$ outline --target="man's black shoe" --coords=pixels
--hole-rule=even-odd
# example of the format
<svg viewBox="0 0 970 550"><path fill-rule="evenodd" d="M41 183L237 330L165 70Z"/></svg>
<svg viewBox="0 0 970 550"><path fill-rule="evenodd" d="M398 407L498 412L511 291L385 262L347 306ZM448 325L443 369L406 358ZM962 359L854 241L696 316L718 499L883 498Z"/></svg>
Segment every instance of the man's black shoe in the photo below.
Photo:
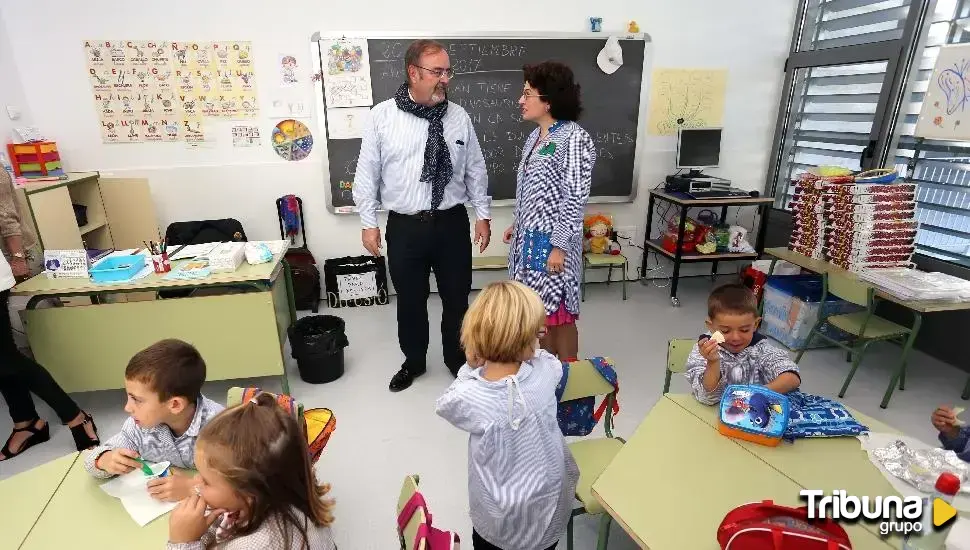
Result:
<svg viewBox="0 0 970 550"><path fill-rule="evenodd" d="M389 390L392 392L399 392L411 386L415 378L424 374L424 370L414 373L406 368L402 367L392 378L389 385Z"/></svg>

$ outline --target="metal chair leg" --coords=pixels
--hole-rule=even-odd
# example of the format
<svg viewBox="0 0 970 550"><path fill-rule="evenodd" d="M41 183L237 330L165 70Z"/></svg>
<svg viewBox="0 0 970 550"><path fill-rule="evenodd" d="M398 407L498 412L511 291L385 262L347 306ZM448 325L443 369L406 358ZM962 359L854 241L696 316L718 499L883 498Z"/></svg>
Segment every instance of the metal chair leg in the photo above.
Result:
<svg viewBox="0 0 970 550"><path fill-rule="evenodd" d="M970 377L968 377L968 379L962 394L961 393L961 398L964 400L970 399Z"/></svg>
<svg viewBox="0 0 970 550"><path fill-rule="evenodd" d="M612 518L609 514L603 513L600 519L598 537L597 550L607 550L608 544L611 522Z"/></svg>
<svg viewBox="0 0 970 550"><path fill-rule="evenodd" d="M848 387L861 362L867 348L871 341L866 341L857 348L852 353L854 357L851 369L848 374L838 395L840 398L844 397Z"/></svg>
<svg viewBox="0 0 970 550"><path fill-rule="evenodd" d="M613 267L611 263L608 268L608 273L607 286L609 286L611 282L612 276Z"/></svg>
<svg viewBox="0 0 970 550"><path fill-rule="evenodd" d="M672 377L672 372L667 367L665 375L665 380L663 390L661 395L669 393L669 388ZM968 387L970 387L970 380L968 380Z"/></svg>
<svg viewBox="0 0 970 550"><path fill-rule="evenodd" d="M850 350L849 349L846 353L846 362L851 362L852 360L852 351Z"/></svg>
<svg viewBox="0 0 970 550"><path fill-rule="evenodd" d="M880 408L886 409L893 393L898 383L901 389L903 389L903 383L908 356L913 346L915 338L909 337L904 348L899 365L888 387L880 404Z"/></svg>
<svg viewBox="0 0 970 550"><path fill-rule="evenodd" d="M568 522L567 527L567 550L573 550L573 536L574 516L571 515Z"/></svg>
<svg viewBox="0 0 970 550"><path fill-rule="evenodd" d="M628 260L624 265L622 277L622 290L623 300L626 301L627 299L627 282L628 264Z"/></svg>

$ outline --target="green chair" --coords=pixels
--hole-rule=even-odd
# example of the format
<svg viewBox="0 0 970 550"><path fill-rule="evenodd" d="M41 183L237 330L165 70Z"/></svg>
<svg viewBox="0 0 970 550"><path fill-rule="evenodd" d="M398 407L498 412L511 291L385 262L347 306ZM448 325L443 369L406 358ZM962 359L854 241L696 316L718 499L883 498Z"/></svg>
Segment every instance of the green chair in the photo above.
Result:
<svg viewBox="0 0 970 550"><path fill-rule="evenodd" d="M836 273L824 273L823 278L823 291L820 304L824 304L830 294L856 305L864 307L864 311L852 313L832 315L827 317L820 315L809 336L806 347L812 342L814 337L818 337L849 352L852 357L852 365L838 396L843 397L870 344L881 341L891 341L904 346L899 363L881 402L880 407L885 409L898 382L900 390L904 390L906 362L912 346L909 337L911 330L874 314L876 300L874 288L850 274ZM856 337L854 345L848 345L826 335L820 331L821 325L826 322ZM795 358L795 363L799 362L806 348L802 348Z"/></svg>
<svg viewBox="0 0 970 550"><path fill-rule="evenodd" d="M624 440L614 436L611 429L613 403L616 398L616 393L612 385L602 377L589 360L583 360L570 363L567 384L560 401L569 401L586 397L603 395L607 401L603 421L606 438L585 438L568 445L579 469L580 475L576 490L576 497L583 506L572 511L567 530L567 550L573 550L573 518L582 514L600 515L597 550L606 550L612 518L592 494L592 485L613 459L622 447Z"/></svg>
<svg viewBox="0 0 970 550"><path fill-rule="evenodd" d="M685 373L687 360L697 340L685 339L672 339L668 343L666 372L663 390L663 394L668 393L671 380L673 373Z"/></svg>
<svg viewBox="0 0 970 550"><path fill-rule="evenodd" d="M426 550L427 546L427 541L423 540L416 546L412 548L411 546L416 538L417 532L420 526L427 523L427 518L425 508L417 508L405 527L400 532L400 546L401 550L411 549L412 550ZM406 476L402 486L397 505L397 513L395 517L399 516L414 494L418 492L419 475L415 475Z"/></svg>
<svg viewBox="0 0 970 550"><path fill-rule="evenodd" d="M586 271L590 269L608 269L607 286L611 281L614 268L620 268L622 274L621 278L623 301L627 300L626 280L628 271L628 259L622 254L613 255L609 254L596 254L588 252L583 254L583 268L581 280L581 300L585 302L586 288Z"/></svg>

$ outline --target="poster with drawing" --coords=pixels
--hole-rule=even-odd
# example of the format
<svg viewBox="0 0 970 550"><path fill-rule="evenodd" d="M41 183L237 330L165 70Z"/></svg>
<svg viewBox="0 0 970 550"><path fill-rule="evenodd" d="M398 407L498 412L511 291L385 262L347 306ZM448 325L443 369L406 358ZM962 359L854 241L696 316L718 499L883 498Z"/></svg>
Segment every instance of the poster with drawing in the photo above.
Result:
<svg viewBox="0 0 970 550"><path fill-rule="evenodd" d="M362 138L363 130L368 122L370 114L370 108L366 107L358 107L356 108L328 109L326 116L328 137L333 140L340 139L357 139Z"/></svg>
<svg viewBox="0 0 970 550"><path fill-rule="evenodd" d="M930 76L927 89L918 118L914 135L920 137L950 140L970 140L970 44L957 44L941 47L935 66Z"/></svg>
<svg viewBox="0 0 970 550"><path fill-rule="evenodd" d="M299 84L299 78L297 74L298 68L298 63L296 57L290 54L278 54L280 77L280 86L283 88L289 88Z"/></svg>
<svg viewBox="0 0 970 550"><path fill-rule="evenodd" d="M231 128L233 147L253 147L261 145L261 141L260 130L258 126L242 125L236 125Z"/></svg>
<svg viewBox="0 0 970 550"><path fill-rule="evenodd" d="M359 38L330 39L326 44L324 53L326 66L323 77L325 97L328 108L372 106L373 102L367 40Z"/></svg>
<svg viewBox="0 0 970 550"><path fill-rule="evenodd" d="M722 126L727 75L727 71L723 69L654 69L651 80L651 92L648 123L648 133L655 135L676 135L679 128L693 128L716 127Z"/></svg>
<svg viewBox="0 0 970 550"><path fill-rule="evenodd" d="M242 41L208 42L187 42L140 40L84 40L83 45L88 77L104 143L164 142L181 140L196 143L204 140L202 117L230 119L251 119L259 116L251 42Z"/></svg>

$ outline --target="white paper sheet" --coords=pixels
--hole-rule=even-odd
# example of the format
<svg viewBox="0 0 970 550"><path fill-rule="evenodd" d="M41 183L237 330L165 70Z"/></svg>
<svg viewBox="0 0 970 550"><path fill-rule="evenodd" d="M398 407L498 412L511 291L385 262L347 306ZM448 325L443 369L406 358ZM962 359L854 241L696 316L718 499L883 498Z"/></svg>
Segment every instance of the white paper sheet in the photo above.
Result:
<svg viewBox="0 0 970 550"><path fill-rule="evenodd" d="M124 508L138 525L143 527L155 519L174 509L177 503L162 502L154 499L149 495L147 488L147 479L145 475L139 468L129 473L112 479L102 484L101 489L111 496L120 499Z"/></svg>
<svg viewBox="0 0 970 550"><path fill-rule="evenodd" d="M930 497L930 493L923 493L912 485L888 472L879 461L873 459L870 451L887 446L897 440L902 441L914 449L924 449L933 447L915 438L903 435L886 433L871 432L867 434L857 436L872 463L883 475L900 495L904 496ZM963 511L970 511L970 496L962 494L956 496L952 504L957 509Z"/></svg>
<svg viewBox="0 0 970 550"><path fill-rule="evenodd" d="M170 256L170 261L194 258L208 254L218 243L207 243L203 244L187 245L179 251L174 256Z"/></svg>
<svg viewBox="0 0 970 550"><path fill-rule="evenodd" d="M254 244L263 244L267 246L274 255L279 254L288 249L289 241L283 240L273 240L271 241L249 241L249 243Z"/></svg>
<svg viewBox="0 0 970 550"><path fill-rule="evenodd" d="M353 108L328 109L326 114L327 122L327 130L329 139L357 139L362 138L364 128L368 122L370 115L370 108L366 107L356 107Z"/></svg>
<svg viewBox="0 0 970 550"><path fill-rule="evenodd" d="M331 108L369 106L373 103L367 40L362 38L341 38L321 41L326 68L324 72L324 88L327 106Z"/></svg>

